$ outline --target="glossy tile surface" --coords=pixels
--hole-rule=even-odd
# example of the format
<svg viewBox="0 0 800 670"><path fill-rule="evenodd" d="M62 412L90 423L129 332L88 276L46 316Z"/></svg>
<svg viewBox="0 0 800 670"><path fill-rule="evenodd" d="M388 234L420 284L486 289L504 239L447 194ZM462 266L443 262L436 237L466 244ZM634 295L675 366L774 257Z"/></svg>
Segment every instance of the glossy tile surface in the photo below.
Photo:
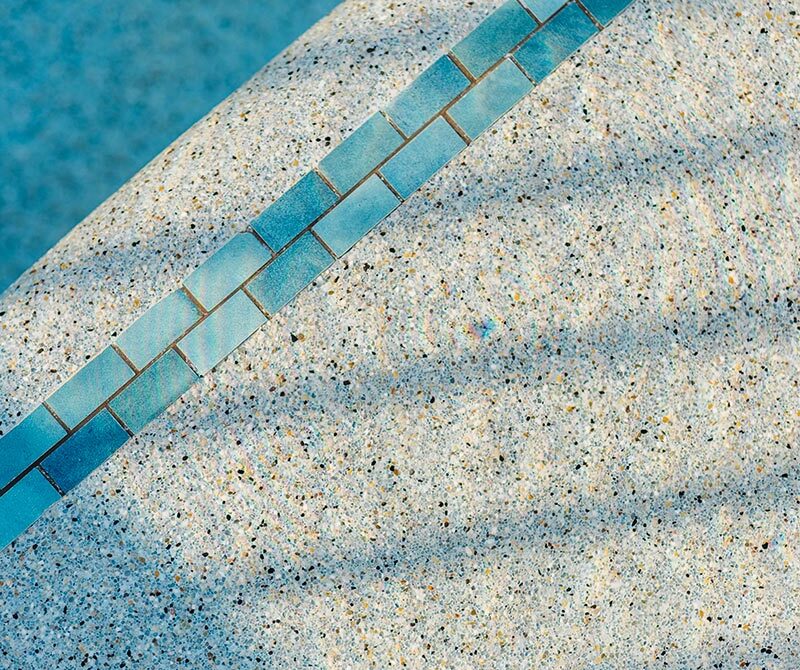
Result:
<svg viewBox="0 0 800 670"><path fill-rule="evenodd" d="M8 433L0 438L0 490L4 487L26 468L32 464L67 433L64 429L44 406L39 406Z"/></svg>
<svg viewBox="0 0 800 670"><path fill-rule="evenodd" d="M588 10L599 22L605 26L618 14L630 4L632 0L591 0L583 3Z"/></svg>
<svg viewBox="0 0 800 670"><path fill-rule="evenodd" d="M565 4L565 0L524 0L523 4L527 6L534 14L540 22L544 22L549 18Z"/></svg>
<svg viewBox="0 0 800 670"><path fill-rule="evenodd" d="M4 495L0 499L0 549L4 548L37 519L45 509L61 498L59 494L38 470L32 470Z"/></svg>

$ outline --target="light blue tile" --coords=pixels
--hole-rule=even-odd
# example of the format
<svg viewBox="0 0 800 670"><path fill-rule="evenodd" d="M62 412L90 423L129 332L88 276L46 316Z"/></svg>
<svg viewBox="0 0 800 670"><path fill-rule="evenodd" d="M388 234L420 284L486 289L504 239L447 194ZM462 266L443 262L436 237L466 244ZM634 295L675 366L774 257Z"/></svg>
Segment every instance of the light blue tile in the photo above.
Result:
<svg viewBox="0 0 800 670"><path fill-rule="evenodd" d="M450 116L472 140L477 137L532 89L532 84L514 63L506 60L470 91L450 109Z"/></svg>
<svg viewBox="0 0 800 670"><path fill-rule="evenodd" d="M333 262L333 258L311 233L306 233L280 255L248 285L248 290L267 312L273 314L293 298Z"/></svg>
<svg viewBox="0 0 800 670"><path fill-rule="evenodd" d="M117 345L140 370L161 353L180 335L201 317L197 307L181 289L170 294L149 309L117 338Z"/></svg>
<svg viewBox="0 0 800 670"><path fill-rule="evenodd" d="M0 498L0 549L4 548L14 540L40 516L45 509L60 499L60 495L38 470L33 470Z"/></svg>
<svg viewBox="0 0 800 670"><path fill-rule="evenodd" d="M183 282L185 286L207 310L211 310L238 287L255 272L269 261L272 256L271 252L250 233L241 233L231 239L200 266Z"/></svg>
<svg viewBox="0 0 800 670"><path fill-rule="evenodd" d="M106 400L134 375L133 371L115 351L109 347L88 363L50 397L47 402L61 419L71 428L75 426Z"/></svg>
<svg viewBox="0 0 800 670"><path fill-rule="evenodd" d="M446 120L440 117L427 127L390 160L380 172L403 198L407 198L460 151L467 145Z"/></svg>
<svg viewBox="0 0 800 670"><path fill-rule="evenodd" d="M524 4L531 10L540 22L544 22L565 4L566 0L523 0Z"/></svg>
<svg viewBox="0 0 800 670"><path fill-rule="evenodd" d="M149 367L109 404L111 408L132 432L136 433L140 431L175 401L197 380L197 376L179 355L171 348Z"/></svg>
<svg viewBox="0 0 800 670"><path fill-rule="evenodd" d="M239 290L180 341L177 346L189 359L201 375L208 372L256 331L267 319L247 295Z"/></svg>
<svg viewBox="0 0 800 670"><path fill-rule="evenodd" d="M314 230L331 249L339 256L343 255L363 236L399 205L399 201L389 189L377 176L373 175L364 183L314 226Z"/></svg>
<svg viewBox="0 0 800 670"><path fill-rule="evenodd" d="M64 492L71 490L99 466L127 441L129 435L107 410L103 409L78 431L71 436L42 462L42 467Z"/></svg>
<svg viewBox="0 0 800 670"><path fill-rule="evenodd" d="M336 188L342 193L347 192L402 143L403 139L381 114L376 113L326 156L320 163L320 169Z"/></svg>
<svg viewBox="0 0 800 670"><path fill-rule="evenodd" d="M508 0L491 14L468 35L452 49L452 52L465 67L476 77L480 76L506 54L527 35L536 28L536 23L516 0Z"/></svg>
<svg viewBox="0 0 800 670"><path fill-rule="evenodd" d="M278 251L327 210L336 202L337 196L315 172L309 172L261 214L252 224L253 229L262 237L273 250Z"/></svg>
<svg viewBox="0 0 800 670"><path fill-rule="evenodd" d="M30 414L6 434L0 438L0 489L5 486L25 469L32 464L67 433L44 406L39 406Z"/></svg>
<svg viewBox="0 0 800 670"><path fill-rule="evenodd" d="M551 72L564 60L576 50L598 30L589 18L575 3L568 5L538 31L516 52L515 57L522 67L538 83Z"/></svg>
<svg viewBox="0 0 800 670"><path fill-rule="evenodd" d="M469 85L469 81L448 56L443 56L421 74L417 78L409 87L394 99L387 108L387 113L393 122L409 137L451 101Z"/></svg>
<svg viewBox="0 0 800 670"><path fill-rule="evenodd" d="M631 0L589 0L582 3L589 11L601 24L606 25L617 15L630 4Z"/></svg>

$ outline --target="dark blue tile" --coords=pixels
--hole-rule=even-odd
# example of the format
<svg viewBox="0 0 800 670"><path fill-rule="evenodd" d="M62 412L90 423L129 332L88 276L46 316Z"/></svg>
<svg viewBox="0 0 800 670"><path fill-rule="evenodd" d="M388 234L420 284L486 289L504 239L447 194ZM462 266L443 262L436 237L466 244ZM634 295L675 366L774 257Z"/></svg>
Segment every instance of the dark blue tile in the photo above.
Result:
<svg viewBox="0 0 800 670"><path fill-rule="evenodd" d="M540 22L544 22L565 4L566 0L523 0L524 4L531 10Z"/></svg>
<svg viewBox="0 0 800 670"><path fill-rule="evenodd" d="M110 346L88 363L50 397L47 402L60 418L71 428L79 423L106 400L134 375L130 367Z"/></svg>
<svg viewBox="0 0 800 670"><path fill-rule="evenodd" d="M273 314L286 304L293 298L333 262L333 258L311 233L306 233L289 247L258 275L253 280L247 287L254 299L268 312Z"/></svg>
<svg viewBox="0 0 800 670"><path fill-rule="evenodd" d="M44 406L39 406L30 414L6 434L0 438L0 489L5 486L25 469L32 464L67 433Z"/></svg>
<svg viewBox="0 0 800 670"><path fill-rule="evenodd" d="M198 378L188 365L174 350L170 349L160 358L144 371L108 405L132 432L137 433L180 397Z"/></svg>
<svg viewBox="0 0 800 670"><path fill-rule="evenodd" d="M334 193L316 173L310 171L252 222L252 227L273 250L278 251L327 210L336 202L337 197Z"/></svg>
<svg viewBox="0 0 800 670"><path fill-rule="evenodd" d="M0 498L0 549L4 548L14 540L40 516L45 509L60 499L60 495L38 470L32 470Z"/></svg>
<svg viewBox="0 0 800 670"><path fill-rule="evenodd" d="M69 491L89 475L127 441L129 435L107 410L103 409L79 430L71 436L42 462L42 467L63 491Z"/></svg>
<svg viewBox="0 0 800 670"><path fill-rule="evenodd" d="M601 24L606 25L612 21L618 14L630 4L632 0L589 0L582 3L589 11Z"/></svg>
<svg viewBox="0 0 800 670"><path fill-rule="evenodd" d="M538 31L516 52L515 57L524 70L537 82L543 79L587 40L597 32L596 27L583 10L574 3L566 6Z"/></svg>

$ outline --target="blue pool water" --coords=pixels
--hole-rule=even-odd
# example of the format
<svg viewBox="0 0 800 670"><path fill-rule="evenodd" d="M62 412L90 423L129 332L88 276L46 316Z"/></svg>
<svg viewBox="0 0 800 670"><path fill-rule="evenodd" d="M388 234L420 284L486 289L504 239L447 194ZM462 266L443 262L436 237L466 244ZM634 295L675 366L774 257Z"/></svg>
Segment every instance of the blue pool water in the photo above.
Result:
<svg viewBox="0 0 800 670"><path fill-rule="evenodd" d="M4 0L0 5L0 292L34 261L166 145L337 4L339 0L250 1L246 0L138 0L134 2L118 0Z"/></svg>

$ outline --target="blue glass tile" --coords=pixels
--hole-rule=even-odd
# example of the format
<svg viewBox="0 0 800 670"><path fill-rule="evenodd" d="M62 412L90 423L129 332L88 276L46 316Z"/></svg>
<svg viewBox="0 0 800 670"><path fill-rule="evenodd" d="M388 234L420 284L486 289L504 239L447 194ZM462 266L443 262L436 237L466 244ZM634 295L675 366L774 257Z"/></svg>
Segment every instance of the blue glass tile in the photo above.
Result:
<svg viewBox="0 0 800 670"><path fill-rule="evenodd" d="M0 488L4 487L15 477L34 462L67 433L49 411L43 406L39 406L30 414L0 439Z"/></svg>
<svg viewBox="0 0 800 670"><path fill-rule="evenodd" d="M186 287L207 310L211 310L238 287L255 272L269 261L272 256L271 252L250 233L241 233L231 239L200 266L183 282Z"/></svg>
<svg viewBox="0 0 800 670"><path fill-rule="evenodd" d="M107 410L103 409L85 425L42 461L42 467L62 490L66 492L73 488L99 466L127 441L129 435Z"/></svg>
<svg viewBox="0 0 800 670"><path fill-rule="evenodd" d="M531 32L535 29L537 24L516 0L509 0L491 14L466 37L453 48L452 52L458 59L475 77L479 77Z"/></svg>
<svg viewBox="0 0 800 670"><path fill-rule="evenodd" d="M311 233L306 233L280 255L248 285L248 289L253 296L266 311L273 314L293 298L333 262L333 258Z"/></svg>
<svg viewBox="0 0 800 670"><path fill-rule="evenodd" d="M60 495L38 470L32 470L13 487L0 498L0 549L4 548L14 540L40 516L44 510L59 499Z"/></svg>
<svg viewBox="0 0 800 670"><path fill-rule="evenodd" d="M443 56L417 77L418 78L387 107L387 113L398 127L407 135L411 135L450 102L469 85L469 81L448 56Z"/></svg>
<svg viewBox="0 0 800 670"><path fill-rule="evenodd" d="M179 348L189 359L201 375L209 371L242 343L266 321L264 315L246 294L239 291L232 296L216 311L210 315L178 343Z"/></svg>
<svg viewBox="0 0 800 670"><path fill-rule="evenodd" d="M47 402L61 419L71 428L78 424L134 375L133 371L113 349L109 347L88 363L50 397Z"/></svg>
<svg viewBox="0 0 800 670"><path fill-rule="evenodd" d="M117 344L129 359L140 369L158 356L170 344L200 318L200 313L196 306L183 291L179 290L170 294L150 308L119 336Z"/></svg>
<svg viewBox="0 0 800 670"><path fill-rule="evenodd" d="M111 408L130 430L135 433L140 431L175 401L197 380L197 376L179 355L171 349L149 367L109 404Z"/></svg>
<svg viewBox="0 0 800 670"><path fill-rule="evenodd" d="M416 190L461 150L467 145L446 120L440 117L412 140L381 169L382 174L402 197L406 198Z"/></svg>
<svg viewBox="0 0 800 670"><path fill-rule="evenodd" d="M601 24L606 25L618 14L629 5L632 0L589 0L584 2L584 5L589 11Z"/></svg>
<svg viewBox="0 0 800 670"><path fill-rule="evenodd" d="M450 116L471 139L475 139L480 134L532 89L532 84L514 63L506 60L453 106L450 111Z"/></svg>
<svg viewBox="0 0 800 670"><path fill-rule="evenodd" d="M278 251L327 210L336 202L337 196L315 172L309 172L253 221L252 227L273 250Z"/></svg>
<svg viewBox="0 0 800 670"><path fill-rule="evenodd" d="M523 0L524 4L532 11L539 21L544 22L565 4L566 0Z"/></svg>
<svg viewBox="0 0 800 670"><path fill-rule="evenodd" d="M524 69L535 81L539 82L551 72L564 60L576 50L598 30L585 13L575 4L569 4L530 38L515 54L516 59Z"/></svg>
<svg viewBox="0 0 800 670"><path fill-rule="evenodd" d="M399 200L377 176L374 175L346 198L333 210L314 226L314 230L331 249L339 256L343 255L363 236L399 205Z"/></svg>
<svg viewBox="0 0 800 670"><path fill-rule="evenodd" d="M321 162L319 167L332 184L342 193L348 191L403 142L402 138L381 114L376 113L326 156Z"/></svg>

